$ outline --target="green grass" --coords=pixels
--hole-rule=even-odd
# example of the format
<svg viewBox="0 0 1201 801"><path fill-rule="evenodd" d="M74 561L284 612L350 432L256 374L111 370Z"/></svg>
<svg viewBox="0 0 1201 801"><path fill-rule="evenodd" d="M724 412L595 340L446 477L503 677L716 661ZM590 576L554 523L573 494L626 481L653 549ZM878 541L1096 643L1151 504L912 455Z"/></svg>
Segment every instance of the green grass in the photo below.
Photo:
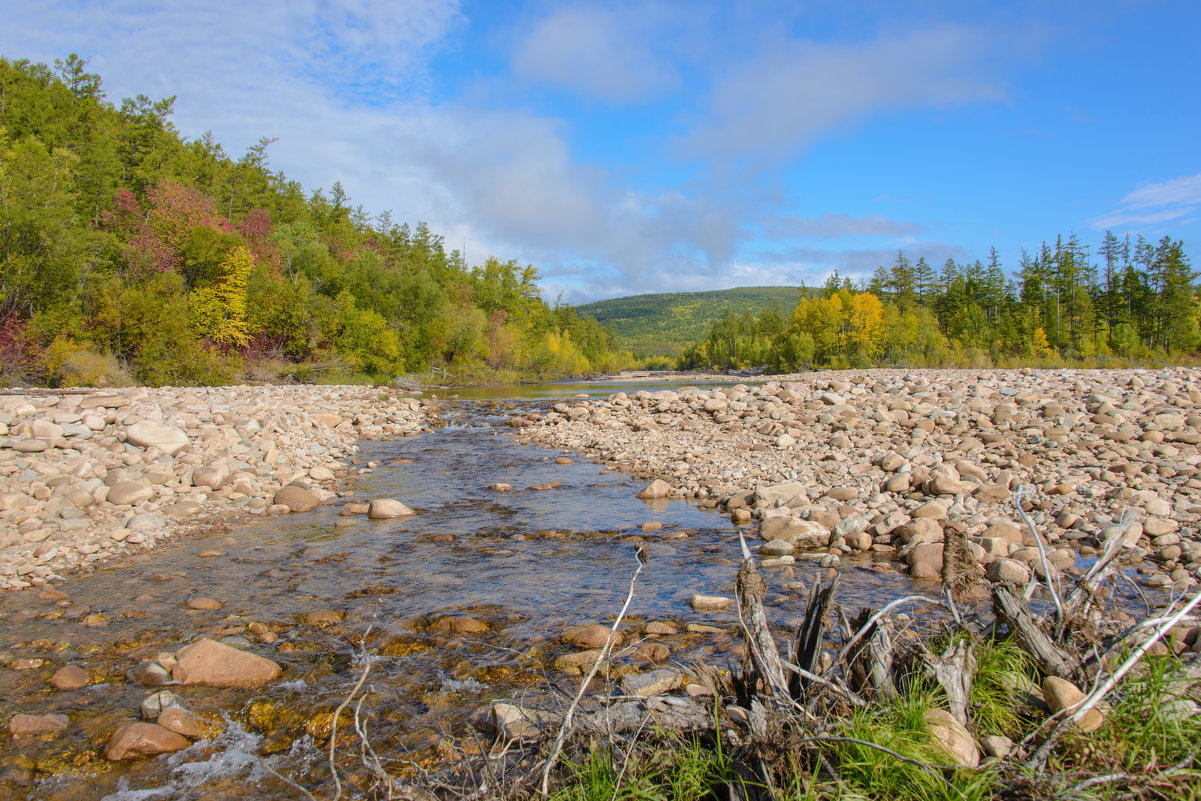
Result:
<svg viewBox="0 0 1201 801"><path fill-rule="evenodd" d="M977 670L973 680L970 702L970 713L977 729L977 734L982 736L992 734L1010 736L1019 731L1022 722L1019 713L1019 688L1038 693L1037 672L1029 657L1021 648L1011 641L985 641L976 643L975 651Z"/></svg>
<svg viewBox="0 0 1201 801"><path fill-rule="evenodd" d="M576 307L577 313L590 315L614 330L617 347L640 356L676 356L688 346L707 335L710 327L727 311L739 314L749 311L756 314L766 309L774 309L785 315L790 314L800 297L802 290L797 287L745 287L722 290L640 295L601 301Z"/></svg>
<svg viewBox="0 0 1201 801"><path fill-rule="evenodd" d="M729 767L722 751L707 747L698 739L661 743L650 749L636 747L628 757L614 748L595 745L579 763L568 763L569 777L549 796L554 801L698 801L712 797L714 788L725 781Z"/></svg>
<svg viewBox="0 0 1201 801"><path fill-rule="evenodd" d="M975 801L992 797L992 776L986 771L957 770L945 772L937 766L945 765L947 758L931 742L924 715L941 704L941 694L920 684L889 704L858 711L836 734L873 743L934 768L932 772L875 748L855 743L834 743L832 749L836 768L849 795L891 801L941 801L945 799ZM948 774L951 787L942 779Z"/></svg>
<svg viewBox="0 0 1201 801"><path fill-rule="evenodd" d="M1127 678L1120 689L1120 694L1106 716L1106 721L1090 742L1083 736L1076 737L1071 750L1084 749L1089 761L1109 765L1112 771L1136 775L1173 766L1201 747L1201 715L1189 715L1177 709L1174 714L1173 705L1186 691L1188 685L1176 676L1180 664L1173 656L1149 657L1145 662L1145 671L1136 678ZM1178 779L1196 789L1201 781L1201 771L1194 769L1177 775Z"/></svg>

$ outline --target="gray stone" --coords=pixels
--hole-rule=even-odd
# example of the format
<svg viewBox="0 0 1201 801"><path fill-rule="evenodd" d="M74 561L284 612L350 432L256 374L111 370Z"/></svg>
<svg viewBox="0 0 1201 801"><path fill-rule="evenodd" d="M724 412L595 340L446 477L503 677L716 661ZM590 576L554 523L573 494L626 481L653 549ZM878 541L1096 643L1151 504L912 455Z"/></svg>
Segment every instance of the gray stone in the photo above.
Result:
<svg viewBox="0 0 1201 801"><path fill-rule="evenodd" d="M669 668L662 668L645 673L625 675L621 680L623 692L627 695L645 697L664 694L680 686L682 679L682 672Z"/></svg>
<svg viewBox="0 0 1201 801"><path fill-rule="evenodd" d="M145 448L154 447L168 455L173 455L182 448L190 444L190 440L184 432L166 425L150 421L143 421L126 428L126 440L133 445Z"/></svg>

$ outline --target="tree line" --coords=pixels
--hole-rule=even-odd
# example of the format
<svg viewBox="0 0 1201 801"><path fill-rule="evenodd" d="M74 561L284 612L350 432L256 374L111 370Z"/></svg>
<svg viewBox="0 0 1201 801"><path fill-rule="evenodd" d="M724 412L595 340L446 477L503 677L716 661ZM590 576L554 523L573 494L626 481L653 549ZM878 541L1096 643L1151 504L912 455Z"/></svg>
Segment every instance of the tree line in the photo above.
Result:
<svg viewBox="0 0 1201 801"><path fill-rule="evenodd" d="M759 366L778 371L826 367L985 365L1106 365L1180 362L1201 349L1201 306L1194 272L1181 241L1165 236L1156 243L1107 231L1095 255L1074 235L1045 243L1033 254L1023 250L1012 276L1007 274L994 247L987 262L958 263L949 258L938 271L922 257L913 262L902 250L891 267L879 266L869 280L857 286L835 272L819 291L808 290L789 315L768 309L757 314L726 314L681 355L681 368L741 368Z"/></svg>
<svg viewBox="0 0 1201 801"><path fill-rule="evenodd" d="M493 257L472 267L426 226L394 223L388 212L374 216L352 204L341 185L311 192L268 166L268 138L235 159L210 134L188 140L170 122L174 98L153 100L143 95L112 104L82 58L72 55L49 66L0 57L0 382L215 384L251 379L375 380L434 370L463 381L562 376L619 368L630 357L614 349L611 333L593 319L542 299L535 267Z"/></svg>

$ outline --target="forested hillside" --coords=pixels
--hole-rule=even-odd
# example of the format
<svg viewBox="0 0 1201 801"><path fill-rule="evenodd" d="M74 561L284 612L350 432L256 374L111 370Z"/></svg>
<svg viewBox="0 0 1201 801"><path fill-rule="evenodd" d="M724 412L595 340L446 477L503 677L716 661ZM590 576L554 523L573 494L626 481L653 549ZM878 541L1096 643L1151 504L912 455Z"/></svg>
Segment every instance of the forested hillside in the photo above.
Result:
<svg viewBox="0 0 1201 801"><path fill-rule="evenodd" d="M90 385L95 383L214 384L250 379L375 380L438 368L462 381L521 376L551 377L619 368L625 358L613 351L609 335L596 321L542 301L535 268L495 258L471 267L422 223L412 228L354 206L340 186L310 192L269 167L267 138L234 159L210 135L186 141L170 123L174 98L107 101L99 78L73 55L53 68L0 57L0 381Z"/></svg>
<svg viewBox="0 0 1201 801"><path fill-rule="evenodd" d="M1107 365L1176 362L1191 358L1201 346L1201 309L1193 270L1181 242L1165 236L1158 243L1106 233L1094 257L1075 236L1042 244L1034 255L1023 252L1012 276L1007 275L994 249L988 264L947 262L937 271L922 258L915 263L900 252L891 268L879 267L868 284L857 287L834 274L817 297L802 298L791 314L728 315L713 325L706 336L688 349L680 359L683 367L741 367L760 365L785 371L807 368L882 365Z"/></svg>
<svg viewBox="0 0 1201 801"><path fill-rule="evenodd" d="M757 315L764 311L774 312L777 316L790 314L803 290L796 287L745 287L722 290L639 295L601 301L576 307L580 313L592 316L612 330L618 346L637 355L676 356L702 336L714 322L725 315Z"/></svg>

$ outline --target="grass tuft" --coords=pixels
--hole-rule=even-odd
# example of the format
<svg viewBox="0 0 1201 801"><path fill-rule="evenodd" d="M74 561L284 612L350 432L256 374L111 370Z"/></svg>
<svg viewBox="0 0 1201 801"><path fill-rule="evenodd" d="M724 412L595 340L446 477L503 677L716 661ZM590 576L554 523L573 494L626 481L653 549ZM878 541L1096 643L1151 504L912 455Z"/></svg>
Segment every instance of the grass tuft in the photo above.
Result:
<svg viewBox="0 0 1201 801"><path fill-rule="evenodd" d="M973 682L970 701L972 718L980 735L998 734L1012 736L1021 729L1021 721L1018 705L1019 689L1024 687L1037 688L1038 672L1029 657L1018 645L1011 641L985 640L977 643L975 650L977 669Z"/></svg>
<svg viewBox="0 0 1201 801"><path fill-rule="evenodd" d="M674 740L643 747L636 743L628 756L610 747L594 745L579 763L566 762L570 774L551 795L552 801L699 801L714 797L715 788L724 783L729 772L729 766L722 752L711 748L695 738L688 740Z"/></svg>

